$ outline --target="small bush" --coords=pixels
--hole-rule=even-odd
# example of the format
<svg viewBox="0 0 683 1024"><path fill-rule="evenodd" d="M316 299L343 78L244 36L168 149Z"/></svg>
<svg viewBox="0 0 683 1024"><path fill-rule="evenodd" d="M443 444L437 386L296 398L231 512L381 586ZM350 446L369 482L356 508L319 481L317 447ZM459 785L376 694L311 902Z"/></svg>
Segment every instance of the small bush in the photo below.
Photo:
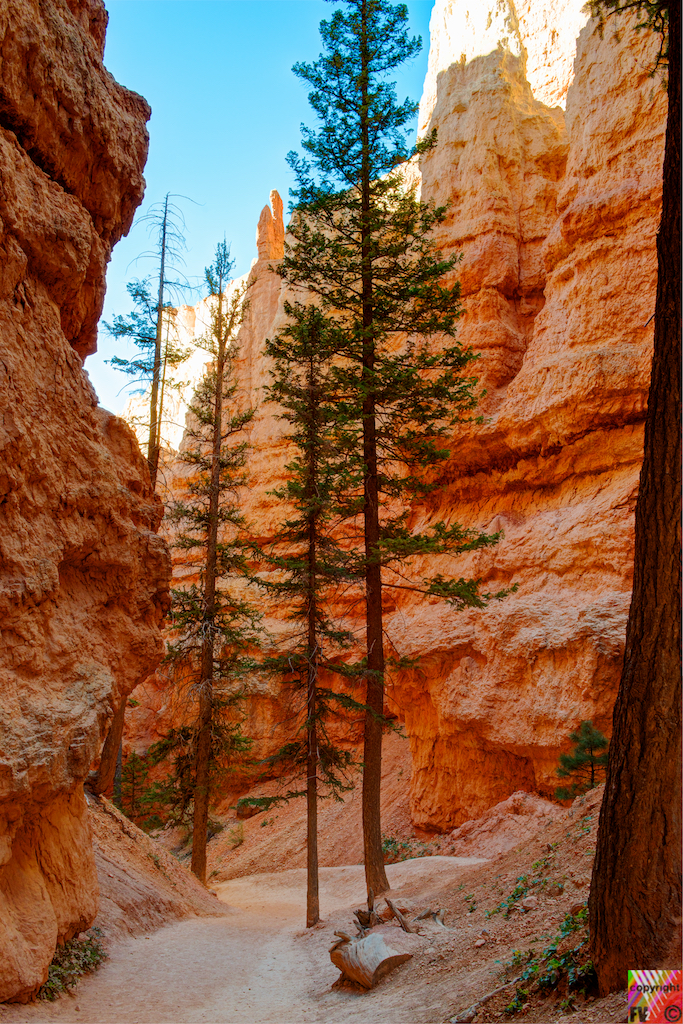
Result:
<svg viewBox="0 0 683 1024"><path fill-rule="evenodd" d="M577 993L584 996L597 993L597 981L593 963L588 959L589 951L587 927L587 909L584 905L575 914L567 913L559 926L559 932L545 949L538 952L532 948L526 951L514 950L511 959L503 965L505 974L512 970L523 969L516 980L527 988L516 988L516 996L504 1009L504 1013L510 1016L520 1013L529 994L539 992L545 995L556 989L566 979L567 997L562 1005L563 1009L572 1011ZM558 947L561 941L574 932L583 932L582 936L575 947L559 954Z"/></svg>
<svg viewBox="0 0 683 1024"><path fill-rule="evenodd" d="M570 800L592 789L604 780L608 759L609 740L593 725L591 720L581 721L578 731L569 734L569 738L574 745L573 752L560 754L559 763L556 773L560 778L572 780L570 787L559 787L554 791L558 800Z"/></svg>
<svg viewBox="0 0 683 1024"><path fill-rule="evenodd" d="M95 970L103 963L107 956L101 941L101 931L97 928L93 928L90 935L84 940L74 938L62 945L58 946L48 971L48 978L38 991L38 998L53 1002L61 993L71 990L82 976Z"/></svg>
<svg viewBox="0 0 683 1024"><path fill-rule="evenodd" d="M243 823L240 820L228 833L228 840L232 849L235 849L244 843L245 836Z"/></svg>
<svg viewBox="0 0 683 1024"><path fill-rule="evenodd" d="M431 855L432 852L426 844L418 840L413 839L405 840L400 840L396 837L388 835L382 835L382 850L385 864L395 863L403 861L410 858L417 858Z"/></svg>

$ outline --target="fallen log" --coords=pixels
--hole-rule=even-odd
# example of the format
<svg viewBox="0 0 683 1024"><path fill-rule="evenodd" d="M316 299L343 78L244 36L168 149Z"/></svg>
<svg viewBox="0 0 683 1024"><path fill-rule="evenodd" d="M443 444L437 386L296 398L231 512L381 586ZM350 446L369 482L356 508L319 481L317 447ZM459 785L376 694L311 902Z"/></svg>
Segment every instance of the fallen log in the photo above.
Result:
<svg viewBox="0 0 683 1024"><path fill-rule="evenodd" d="M399 953L387 947L382 936L377 934L371 934L361 938L352 939L344 933L334 932L341 939L330 948L330 957L333 963L342 973L342 978L349 979L367 989L374 987L380 979L404 962L412 958L412 953Z"/></svg>

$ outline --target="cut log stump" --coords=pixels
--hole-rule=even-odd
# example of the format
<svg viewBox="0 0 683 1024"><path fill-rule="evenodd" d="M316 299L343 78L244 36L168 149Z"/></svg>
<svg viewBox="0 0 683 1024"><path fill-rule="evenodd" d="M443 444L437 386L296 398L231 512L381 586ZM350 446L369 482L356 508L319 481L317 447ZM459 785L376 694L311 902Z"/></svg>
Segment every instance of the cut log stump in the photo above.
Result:
<svg viewBox="0 0 683 1024"><path fill-rule="evenodd" d="M377 934L371 934L362 938L352 939L342 933L335 933L340 935L340 940L330 950L330 958L335 965L342 972L342 976L351 980L367 989L374 987L379 980L401 964L412 958L411 953L399 953L387 947L382 936Z"/></svg>

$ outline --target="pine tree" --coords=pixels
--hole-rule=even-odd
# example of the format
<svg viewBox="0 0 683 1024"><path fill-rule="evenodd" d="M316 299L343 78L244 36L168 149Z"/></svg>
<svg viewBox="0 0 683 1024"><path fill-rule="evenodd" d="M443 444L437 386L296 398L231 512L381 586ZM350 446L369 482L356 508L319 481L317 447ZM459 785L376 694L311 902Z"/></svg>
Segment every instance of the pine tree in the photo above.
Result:
<svg viewBox="0 0 683 1024"><path fill-rule="evenodd" d="M152 487L156 487L161 441L161 430L163 411L164 385L168 386L167 371L186 359L188 354L173 340L171 306L167 299L169 293L176 294L185 287L186 283L169 278L169 268L174 267L177 274L185 243L185 225L181 209L171 201L175 197L168 193L162 203L154 205L137 223L147 223L155 240L155 250L141 254L141 258L153 258L158 264L156 300L151 295L152 279L136 280L126 286L136 308L127 316L117 315L111 325L106 325L113 338L132 340L138 347L138 353L130 360L115 355L108 363L144 384L143 393L149 388L149 428L147 457Z"/></svg>
<svg viewBox="0 0 683 1024"><path fill-rule="evenodd" d="M331 720L338 720L340 711L362 713L364 708L346 694L323 684L320 673L353 673L337 660L352 645L353 637L330 618L330 604L340 587L355 579L348 555L334 538L333 528L338 511L337 494L346 469L336 446L336 425L334 373L331 362L343 341L343 333L314 306L284 304L290 323L273 339L266 342L265 353L272 361L272 384L266 390L266 398L278 405L281 417L290 425L287 437L296 454L286 467L288 476L284 486L274 492L285 518L278 526L270 545L258 552L272 576L262 579L262 585L286 605L293 629L278 654L267 658L263 667L280 675L295 692L297 728L295 738L284 745L267 763L293 780L305 778L305 788L291 788L280 800L307 795L307 928L319 921L317 826L318 799L328 796L337 797L350 788L351 754L331 742L326 724Z"/></svg>
<svg viewBox="0 0 683 1024"><path fill-rule="evenodd" d="M570 800L581 794L594 788L603 780L608 761L608 740L589 720L580 722L579 731L569 733L569 740L576 745L570 754L562 753L559 758L560 764L556 771L558 777L573 779L570 788L559 787L554 791L558 800Z"/></svg>
<svg viewBox="0 0 683 1024"><path fill-rule="evenodd" d="M105 326L113 338L130 341L138 347L136 353L129 359L116 355L107 362L131 378L136 386L131 394L145 395L149 389L149 406L144 425L148 428L148 446L147 455L151 478L155 487L158 470L159 454L161 446L164 410L168 390L181 388L185 383L173 380L172 371L188 359L191 350L180 345L177 339L175 323L175 309L166 301L160 311L158 304L151 296L151 279L129 281L127 288L134 307L128 315L115 315L112 323Z"/></svg>
<svg viewBox="0 0 683 1024"><path fill-rule="evenodd" d="M111 325L104 324L113 338L133 341L139 349L132 359L115 356L108 362L143 385L142 392L150 387L147 459L152 487L156 488L161 439L161 430L165 387L170 385L168 371L186 359L189 353L178 345L174 337L170 307L165 297L170 293L177 294L185 283L169 278L169 268L182 262L182 251L185 247L183 213L171 200L174 196L167 194L162 204L154 205L137 223L147 223L156 241L155 249L138 257L158 260L157 295L156 304L151 297L151 279L132 281L127 287L135 308L128 316L117 315ZM113 783L115 798L120 799L122 763L122 742L125 720L126 700L124 696L115 712L104 743L98 769L88 781L94 793L105 793Z"/></svg>
<svg viewBox="0 0 683 1024"><path fill-rule="evenodd" d="M190 410L189 424L179 458L189 469L186 499L173 502L168 517L178 530L173 546L184 553L183 564L196 570L199 579L172 591L171 626L175 635L169 646L169 659L180 664L181 673L189 673L197 709L193 740L193 830L192 871L204 882L206 874L206 846L212 767L221 757L229 759L245 748L236 711L243 693L242 679L250 666L249 650L258 642L258 615L243 593L247 567L245 551L241 538L244 522L239 503L239 492L246 482L244 472L248 451L243 431L253 416L253 409L239 409L233 369L235 354L235 336L242 318L244 294L239 289L226 296L232 262L225 242L218 244L213 265L205 271L212 314L207 335L199 341L214 359L197 389Z"/></svg>
<svg viewBox="0 0 683 1024"><path fill-rule="evenodd" d="M475 354L450 340L460 313L459 283L453 281L457 258L443 259L432 241L432 230L445 217L445 210L420 202L396 166L409 157L405 133L418 108L408 100L399 105L387 75L418 51L421 40L408 37L406 7L383 0L345 0L344 7L320 25L324 51L315 64L297 64L293 71L312 86L309 100L321 123L317 131L303 128L304 159L293 153L288 157L298 182L288 244L279 273L292 284L305 286L345 333L345 345L337 360L338 438L347 454L347 514L363 517L362 566L366 601L366 700L363 791L363 825L367 887L376 895L388 888L381 846L380 791L385 668L382 589L396 587L445 598L457 607L483 607L491 595L482 594L477 580L404 579L412 555L470 550L497 543L497 537L443 522L416 536L408 526L408 504L430 491L424 475L449 456L447 441L459 419L470 417L477 401L476 379L468 374ZM419 153L437 144L435 132L415 148Z"/></svg>
<svg viewBox="0 0 683 1024"><path fill-rule="evenodd" d="M143 808L142 800L144 793L149 767L145 760L138 755L135 751L131 751L122 766L121 781L121 794L120 801L114 801L117 805L131 820L135 820L140 814Z"/></svg>

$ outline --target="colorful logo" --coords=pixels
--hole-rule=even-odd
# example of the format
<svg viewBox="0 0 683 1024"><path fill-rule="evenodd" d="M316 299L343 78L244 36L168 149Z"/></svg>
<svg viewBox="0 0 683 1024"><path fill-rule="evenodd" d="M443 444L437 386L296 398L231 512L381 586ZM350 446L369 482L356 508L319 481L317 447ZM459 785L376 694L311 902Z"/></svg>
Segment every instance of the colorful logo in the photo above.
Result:
<svg viewBox="0 0 683 1024"><path fill-rule="evenodd" d="M681 970L628 970L628 1021L645 1024L677 1024L683 1020L683 983Z"/></svg>

